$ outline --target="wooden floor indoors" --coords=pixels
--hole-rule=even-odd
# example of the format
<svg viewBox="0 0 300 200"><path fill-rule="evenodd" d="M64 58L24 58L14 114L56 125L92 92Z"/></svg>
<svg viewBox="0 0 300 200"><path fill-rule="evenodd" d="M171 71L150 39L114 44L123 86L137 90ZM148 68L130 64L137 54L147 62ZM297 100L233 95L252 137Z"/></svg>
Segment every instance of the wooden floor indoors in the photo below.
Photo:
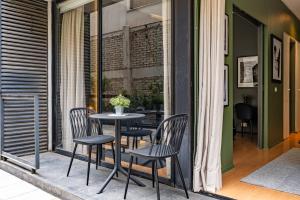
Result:
<svg viewBox="0 0 300 200"><path fill-rule="evenodd" d="M249 138L247 139L237 136L234 143L234 164L235 168L223 174L223 187L219 194L236 199L247 200L300 200L300 196L299 196L270 189L241 182L240 179L250 174L257 169L263 166L283 153L294 147L300 147L299 140L300 142L300 133L296 134L293 134L286 140L274 147L268 150L262 150L257 148L254 140Z"/></svg>

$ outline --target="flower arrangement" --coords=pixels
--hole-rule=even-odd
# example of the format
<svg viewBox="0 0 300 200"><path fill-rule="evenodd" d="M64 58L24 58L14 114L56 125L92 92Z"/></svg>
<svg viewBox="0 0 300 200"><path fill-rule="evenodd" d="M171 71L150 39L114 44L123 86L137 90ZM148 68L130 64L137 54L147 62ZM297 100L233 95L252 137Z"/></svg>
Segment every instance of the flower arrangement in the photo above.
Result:
<svg viewBox="0 0 300 200"><path fill-rule="evenodd" d="M122 115L124 111L124 107L128 108L130 105L130 100L122 95L121 94L117 96L110 99L110 104L115 107L115 111L117 115Z"/></svg>
<svg viewBox="0 0 300 200"><path fill-rule="evenodd" d="M130 104L130 100L122 95L121 94L117 96L110 99L110 104L115 107L118 106L124 107L128 108Z"/></svg>

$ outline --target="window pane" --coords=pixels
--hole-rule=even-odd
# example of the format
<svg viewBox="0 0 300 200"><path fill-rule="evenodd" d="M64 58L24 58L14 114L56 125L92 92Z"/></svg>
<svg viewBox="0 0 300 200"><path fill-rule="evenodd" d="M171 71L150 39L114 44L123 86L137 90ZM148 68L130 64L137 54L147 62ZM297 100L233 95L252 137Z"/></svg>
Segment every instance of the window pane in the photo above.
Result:
<svg viewBox="0 0 300 200"><path fill-rule="evenodd" d="M165 116L171 113L171 45L171 0L137 0L109 1L103 1L102 8L102 68L102 97L103 101L102 103L104 112L113 112L114 108L110 105L109 100L115 96L121 94L127 97L131 100L131 104L126 112L135 112L142 113L146 115L144 119L138 122L139 128L150 131L151 135L146 135L136 134L137 142L133 145L134 136L123 135L122 142L125 152L122 157L124 162L128 161L128 157L126 151L131 148L141 147L150 145L150 138L153 136L158 125ZM145 164L146 160L139 160L135 168L144 172L151 173L151 163ZM169 166L164 160L160 167L160 176L169 176ZM113 124L105 123L104 128L105 133L113 134L114 127ZM123 124L123 130L131 129L128 124Z"/></svg>

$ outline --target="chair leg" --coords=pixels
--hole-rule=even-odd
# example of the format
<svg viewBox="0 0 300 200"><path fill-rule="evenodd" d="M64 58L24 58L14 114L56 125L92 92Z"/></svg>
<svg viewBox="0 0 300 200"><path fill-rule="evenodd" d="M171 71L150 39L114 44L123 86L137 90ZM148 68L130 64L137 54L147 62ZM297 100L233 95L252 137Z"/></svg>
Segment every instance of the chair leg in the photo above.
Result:
<svg viewBox="0 0 300 200"><path fill-rule="evenodd" d="M135 148L138 149L138 138L136 136L135 144Z"/></svg>
<svg viewBox="0 0 300 200"><path fill-rule="evenodd" d="M96 148L96 171L98 169L99 159L99 145L97 145Z"/></svg>
<svg viewBox="0 0 300 200"><path fill-rule="evenodd" d="M152 134L149 135L150 141L152 144Z"/></svg>
<svg viewBox="0 0 300 200"><path fill-rule="evenodd" d="M76 151L78 145L79 144L75 143L75 148L74 146L72 157L70 161L69 168L68 167L67 177L68 177L70 172L73 161Z"/></svg>
<svg viewBox="0 0 300 200"><path fill-rule="evenodd" d="M129 142L129 137L126 137L126 141L127 147L128 149L130 145ZM125 148L123 148L123 153L125 153Z"/></svg>
<svg viewBox="0 0 300 200"><path fill-rule="evenodd" d="M155 163L155 160L151 161L152 163L152 183L153 189L155 186L155 173L154 169L155 165L154 167Z"/></svg>
<svg viewBox="0 0 300 200"><path fill-rule="evenodd" d="M242 120L242 138L244 135L244 122Z"/></svg>
<svg viewBox="0 0 300 200"><path fill-rule="evenodd" d="M253 124L251 120L250 121L251 133L251 137L253 137Z"/></svg>
<svg viewBox="0 0 300 200"><path fill-rule="evenodd" d="M132 150L134 150L135 146L135 142L136 138L134 137L133 136L132 146Z"/></svg>
<svg viewBox="0 0 300 200"><path fill-rule="evenodd" d="M89 181L90 168L91 158L92 146L89 145L88 147L88 151L89 155L88 162L87 177L86 184L88 187Z"/></svg>
<svg viewBox="0 0 300 200"><path fill-rule="evenodd" d="M125 200L126 198L128 189L129 183L131 172L133 160L133 156L131 156L130 161L128 172L128 175L125 189L124 198Z"/></svg>
<svg viewBox="0 0 300 200"><path fill-rule="evenodd" d="M175 161L177 165L180 177L184 188L187 199L189 199L189 197L185 183L181 169L181 168L177 155L175 157Z"/></svg>
<svg viewBox="0 0 300 200"><path fill-rule="evenodd" d="M103 148L102 144L100 145L99 146L99 164L101 167L101 162L103 158Z"/></svg>
<svg viewBox="0 0 300 200"><path fill-rule="evenodd" d="M160 196L159 185L158 175L157 164L157 160L155 160L154 163L155 178L156 189L157 195L157 200L160 200Z"/></svg>
<svg viewBox="0 0 300 200"><path fill-rule="evenodd" d="M135 149L138 149L138 138L136 136L135 143ZM135 162L137 165L138 163L138 157L136 157Z"/></svg>

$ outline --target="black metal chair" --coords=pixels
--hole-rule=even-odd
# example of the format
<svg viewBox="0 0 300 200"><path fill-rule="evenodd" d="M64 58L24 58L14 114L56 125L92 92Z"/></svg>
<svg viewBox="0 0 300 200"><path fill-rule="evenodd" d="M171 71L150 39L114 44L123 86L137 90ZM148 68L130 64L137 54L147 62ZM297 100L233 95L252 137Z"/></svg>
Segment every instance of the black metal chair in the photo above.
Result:
<svg viewBox="0 0 300 200"><path fill-rule="evenodd" d="M130 153L131 158L130 159L127 181L124 195L124 199L126 199L130 176L131 175L133 159L135 157L142 157L146 159L152 160L154 164L153 166L152 177L155 182L157 194L157 199L160 200L159 183L158 176L157 163L159 160L171 157L174 158L176 164L178 168L178 170L185 192L187 198L189 198L178 158L183 136L188 122L188 118L187 114L181 114L179 115L175 115L168 118L162 121L158 127L156 133L154 140L150 147L133 150Z"/></svg>
<svg viewBox="0 0 300 200"><path fill-rule="evenodd" d="M76 151L78 144L84 145L88 146L88 163L87 176L86 185L88 185L89 181L90 166L91 160L91 154L93 146L97 146L96 161L96 169L98 169L99 159L99 155L102 155L102 145L110 142L113 154L113 158L115 158L114 147L113 143L115 138L109 135L102 135L102 126L100 122L96 120L89 119L89 115L95 113L95 112L89 109L85 108L73 108L70 112L70 118L73 141L75 144L72 156L68 170L67 177L68 177L70 172L73 161Z"/></svg>
<svg viewBox="0 0 300 200"><path fill-rule="evenodd" d="M253 136L253 127L254 113L254 109L251 105L244 103L239 103L235 105L235 109L236 117L241 121L242 125L242 138L244 135L244 124L245 122L250 124L251 132L251 136Z"/></svg>
<svg viewBox="0 0 300 200"><path fill-rule="evenodd" d="M127 144L129 147L129 138L133 138L132 147L132 149L137 149L138 147L138 141L139 137L141 139L144 137L149 136L151 142L152 140L152 131L147 129L144 129L141 124L141 120L125 120L123 125L125 126L125 130L122 130L121 132L121 136L127 137Z"/></svg>

